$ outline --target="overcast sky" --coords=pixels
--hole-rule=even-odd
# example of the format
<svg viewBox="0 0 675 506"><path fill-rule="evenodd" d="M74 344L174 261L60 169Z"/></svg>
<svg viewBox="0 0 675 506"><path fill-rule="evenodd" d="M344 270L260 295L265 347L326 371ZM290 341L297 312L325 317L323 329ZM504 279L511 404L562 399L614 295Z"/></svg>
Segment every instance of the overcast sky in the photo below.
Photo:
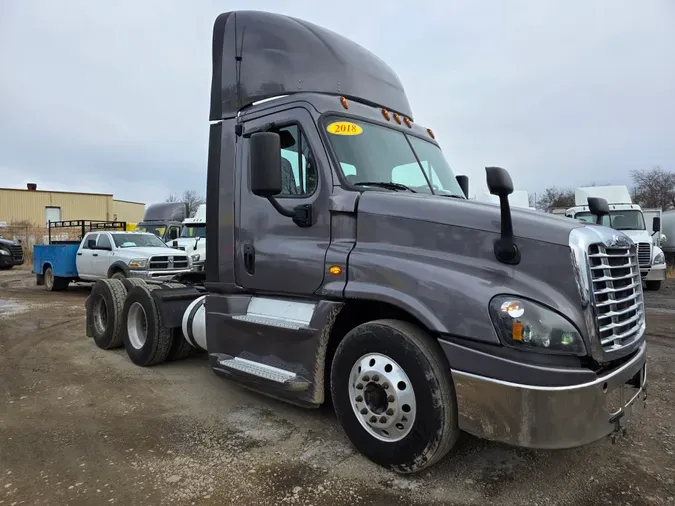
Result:
<svg viewBox="0 0 675 506"><path fill-rule="evenodd" d="M417 122L433 129L454 171L471 176L472 193L485 191L484 166L501 165L511 172L516 188L536 192L552 185L572 186L590 183L629 183L629 170L659 165L675 171L675 1L671 0L519 0L408 1L344 0L337 2L300 1L114 0L0 0L0 187L25 187L26 182L36 182L41 189L113 192L117 198L152 203L163 200L169 192L192 189L205 193L212 25L219 12L244 8L276 11L299 17L342 33L380 56L398 73L406 89Z"/></svg>

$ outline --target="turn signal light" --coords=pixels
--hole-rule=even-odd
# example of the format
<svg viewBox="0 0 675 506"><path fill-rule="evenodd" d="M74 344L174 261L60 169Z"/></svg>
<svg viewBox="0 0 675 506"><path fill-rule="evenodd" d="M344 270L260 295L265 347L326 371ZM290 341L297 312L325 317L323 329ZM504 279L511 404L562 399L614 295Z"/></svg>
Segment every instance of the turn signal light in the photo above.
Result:
<svg viewBox="0 0 675 506"><path fill-rule="evenodd" d="M335 276L339 276L342 272L342 268L341 267L337 265L332 265L334 266L329 267L329 273Z"/></svg>

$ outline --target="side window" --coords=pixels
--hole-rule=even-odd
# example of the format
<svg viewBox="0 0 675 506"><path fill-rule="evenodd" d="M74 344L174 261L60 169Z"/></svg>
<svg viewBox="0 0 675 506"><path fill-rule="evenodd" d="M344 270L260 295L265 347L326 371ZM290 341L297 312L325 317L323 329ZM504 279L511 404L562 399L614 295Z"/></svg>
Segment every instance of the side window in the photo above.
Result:
<svg viewBox="0 0 675 506"><path fill-rule="evenodd" d="M291 125L277 130L281 138L282 178L282 192L279 196L301 196L313 193L317 185L317 172L316 161L306 137L297 125Z"/></svg>
<svg viewBox="0 0 675 506"><path fill-rule="evenodd" d="M111 249L112 249L112 245L109 238L106 234L100 234L98 238L97 243L98 246L107 247Z"/></svg>
<svg viewBox="0 0 675 506"><path fill-rule="evenodd" d="M90 234L86 235L84 240L83 242L82 249L89 249L88 244L90 240L92 240L96 241L98 237L98 234L94 233L95 234Z"/></svg>

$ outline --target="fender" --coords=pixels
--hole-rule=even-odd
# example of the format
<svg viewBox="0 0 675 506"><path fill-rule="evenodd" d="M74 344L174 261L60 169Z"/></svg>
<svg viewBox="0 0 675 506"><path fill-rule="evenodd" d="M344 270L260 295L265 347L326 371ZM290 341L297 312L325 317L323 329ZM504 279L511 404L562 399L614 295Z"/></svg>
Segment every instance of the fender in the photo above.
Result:
<svg viewBox="0 0 675 506"><path fill-rule="evenodd" d="M128 276L130 271L128 265L123 262L118 260L113 263L109 268L106 275L109 279L113 273L118 270L122 270L126 276Z"/></svg>

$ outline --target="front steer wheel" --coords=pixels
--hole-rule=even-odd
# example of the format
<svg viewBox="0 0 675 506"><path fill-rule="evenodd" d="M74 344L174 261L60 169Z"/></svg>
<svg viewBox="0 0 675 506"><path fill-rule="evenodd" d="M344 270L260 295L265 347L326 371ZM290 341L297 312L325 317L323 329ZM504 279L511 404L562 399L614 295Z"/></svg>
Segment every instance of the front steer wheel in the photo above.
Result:
<svg viewBox="0 0 675 506"><path fill-rule="evenodd" d="M449 367L437 343L422 329L410 323L397 320L379 320L359 325L348 333L338 346L331 367L331 392L336 413L345 432L354 446L373 462L401 473L417 472L437 462L451 450L459 435L456 398Z"/></svg>

